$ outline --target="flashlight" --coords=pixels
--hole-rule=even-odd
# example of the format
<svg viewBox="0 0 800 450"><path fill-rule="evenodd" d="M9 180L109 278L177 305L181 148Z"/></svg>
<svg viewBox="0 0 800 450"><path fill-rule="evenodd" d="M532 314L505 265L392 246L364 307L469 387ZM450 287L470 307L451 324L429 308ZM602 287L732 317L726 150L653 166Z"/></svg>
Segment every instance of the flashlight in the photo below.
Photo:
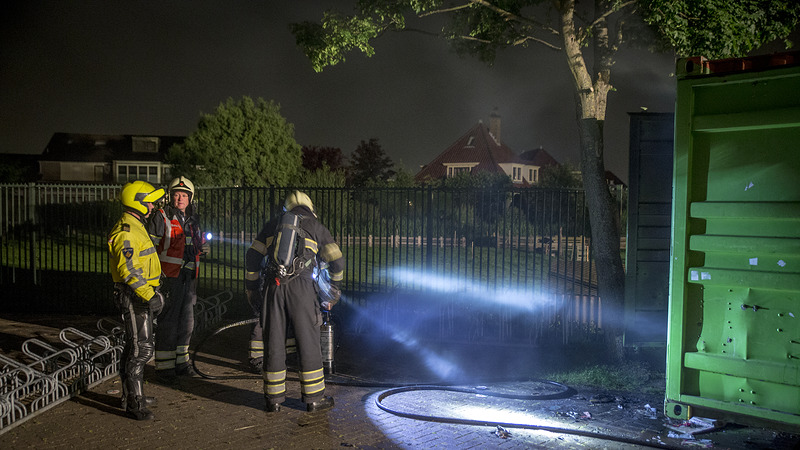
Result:
<svg viewBox="0 0 800 450"><path fill-rule="evenodd" d="M207 232L205 236L206 241L208 241L212 240L213 234L211 232Z"/></svg>

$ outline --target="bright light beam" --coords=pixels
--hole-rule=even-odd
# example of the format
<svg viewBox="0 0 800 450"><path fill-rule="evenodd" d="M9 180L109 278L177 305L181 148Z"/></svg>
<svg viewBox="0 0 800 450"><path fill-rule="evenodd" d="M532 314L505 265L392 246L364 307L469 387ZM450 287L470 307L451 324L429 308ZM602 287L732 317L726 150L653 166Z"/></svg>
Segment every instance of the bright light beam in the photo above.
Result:
<svg viewBox="0 0 800 450"><path fill-rule="evenodd" d="M553 299L545 295L535 294L528 290L511 288L494 289L488 286L475 283L459 278L443 276L401 268L392 269L390 274L397 282L409 285L415 285L446 294L458 294L464 301L482 304L492 304L512 307L531 312L556 304Z"/></svg>

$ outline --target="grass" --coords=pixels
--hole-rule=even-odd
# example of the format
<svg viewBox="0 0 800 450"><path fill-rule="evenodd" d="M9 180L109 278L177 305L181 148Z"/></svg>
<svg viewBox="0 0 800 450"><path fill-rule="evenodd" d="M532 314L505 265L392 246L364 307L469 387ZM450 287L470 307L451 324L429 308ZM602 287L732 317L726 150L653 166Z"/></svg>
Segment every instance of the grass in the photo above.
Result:
<svg viewBox="0 0 800 450"><path fill-rule="evenodd" d="M612 390L623 390L647 393L658 393L663 392L664 373L650 368L646 363L626 361L616 365L605 364L593 365L581 368L547 374L544 378L568 385L575 385L588 386Z"/></svg>

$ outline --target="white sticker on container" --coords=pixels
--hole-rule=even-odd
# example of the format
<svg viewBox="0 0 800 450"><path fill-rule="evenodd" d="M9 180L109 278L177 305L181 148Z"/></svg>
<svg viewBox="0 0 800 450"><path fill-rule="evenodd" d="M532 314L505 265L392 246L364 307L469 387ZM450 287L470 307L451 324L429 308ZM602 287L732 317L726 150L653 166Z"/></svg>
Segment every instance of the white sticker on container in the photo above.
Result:
<svg viewBox="0 0 800 450"><path fill-rule="evenodd" d="M779 260L777 264L781 267L785 267L786 265L785 261L781 260Z"/></svg>
<svg viewBox="0 0 800 450"><path fill-rule="evenodd" d="M751 266L755 266L758 265L758 258L751 258L749 259L749 263Z"/></svg>
<svg viewBox="0 0 800 450"><path fill-rule="evenodd" d="M704 280L710 280L711 278L711 277L710 273L704 272L702 272L701 275L701 279Z"/></svg>
<svg viewBox="0 0 800 450"><path fill-rule="evenodd" d="M690 274L690 279L691 281L695 281L699 280L699 276L697 271L691 271Z"/></svg>
<svg viewBox="0 0 800 450"><path fill-rule="evenodd" d="M750 182L749 185L748 185L745 187L745 191L749 190L750 188L754 187L754 183L752 182Z"/></svg>

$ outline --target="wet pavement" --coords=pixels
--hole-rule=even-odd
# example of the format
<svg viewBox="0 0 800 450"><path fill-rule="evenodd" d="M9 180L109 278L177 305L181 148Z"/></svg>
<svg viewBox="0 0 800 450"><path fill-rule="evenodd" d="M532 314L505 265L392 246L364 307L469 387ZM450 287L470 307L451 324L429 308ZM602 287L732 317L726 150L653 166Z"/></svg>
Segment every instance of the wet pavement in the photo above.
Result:
<svg viewBox="0 0 800 450"><path fill-rule="evenodd" d="M434 367L429 353L357 336L343 336L336 356L336 374L328 377L327 394L336 398L334 409L308 414L299 399L299 384L294 377L287 383L288 395L280 413L265 413L261 377L246 370L247 326L231 328L208 339L195 355L197 368L209 378L181 378L174 386L154 383L152 361L146 371L146 394L158 398L154 420L138 422L126 417L120 406L120 383L116 375L71 399L0 430L0 448L182 448L210 449L223 448L257 449L406 448L551 448L564 449L693 448L748 449L800 449L800 434L732 424L693 437L681 434L690 428L662 415L663 393L656 388L636 392L603 390L595 387L564 386L530 377L557 354L544 357L520 350L513 359L487 348L456 349L438 348L436 353L460 364L449 368L457 384L436 390L429 385L440 385L443 361ZM58 331L70 325L96 336L95 318L6 315L0 319L0 347L3 355L22 358L18 350L25 340L33 337L58 344ZM423 353L428 356L426 363L418 357Z"/></svg>

